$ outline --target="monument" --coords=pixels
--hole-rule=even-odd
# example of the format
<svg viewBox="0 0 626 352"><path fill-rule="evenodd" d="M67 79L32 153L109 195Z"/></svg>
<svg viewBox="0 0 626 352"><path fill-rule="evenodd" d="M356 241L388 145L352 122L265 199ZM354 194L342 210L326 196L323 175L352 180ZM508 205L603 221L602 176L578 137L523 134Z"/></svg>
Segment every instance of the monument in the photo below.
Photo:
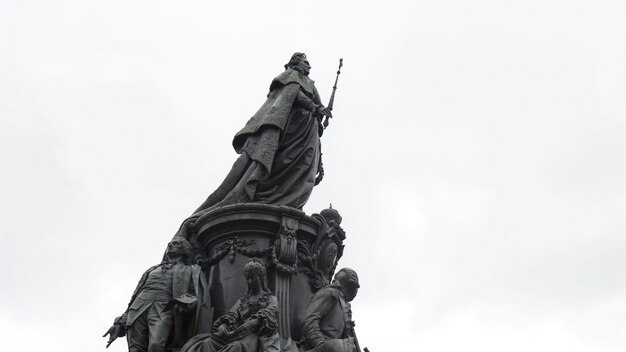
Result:
<svg viewBox="0 0 626 352"><path fill-rule="evenodd" d="M329 103L324 107L313 80L309 78L310 65L305 54L296 52L284 66L284 70L271 82L266 101L234 137L233 146L239 156L221 184L182 224L167 247L163 260L143 275L127 308L105 335L109 337L106 348L119 337L127 336L129 352L181 352L288 351L349 352L361 351L354 330L349 302L355 297L360 286L355 270L345 268L334 273L344 250L343 242L346 237L339 212L331 207L309 217L302 210L314 188L324 177L320 139L332 115L332 106L343 61L340 62Z"/></svg>

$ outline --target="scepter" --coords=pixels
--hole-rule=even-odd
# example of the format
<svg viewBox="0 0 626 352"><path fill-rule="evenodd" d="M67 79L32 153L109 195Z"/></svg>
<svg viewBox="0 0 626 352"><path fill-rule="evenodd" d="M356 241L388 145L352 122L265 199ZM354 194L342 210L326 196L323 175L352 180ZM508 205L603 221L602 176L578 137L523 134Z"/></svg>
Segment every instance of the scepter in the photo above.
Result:
<svg viewBox="0 0 626 352"><path fill-rule="evenodd" d="M336 77L332 91L327 108L332 111L334 102L335 94L337 87L338 80L339 76L341 73L341 69L343 65L343 58L340 58L339 62L339 66L338 69L336 73ZM329 123L329 118L327 115L323 123L324 129L328 127Z"/></svg>

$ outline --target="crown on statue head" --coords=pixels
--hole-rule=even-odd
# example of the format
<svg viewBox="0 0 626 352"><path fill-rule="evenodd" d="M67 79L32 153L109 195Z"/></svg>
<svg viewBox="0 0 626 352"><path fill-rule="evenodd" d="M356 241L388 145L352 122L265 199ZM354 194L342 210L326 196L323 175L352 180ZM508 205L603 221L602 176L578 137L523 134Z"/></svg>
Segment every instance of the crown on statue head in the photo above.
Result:
<svg viewBox="0 0 626 352"><path fill-rule="evenodd" d="M338 211L332 207L332 203L331 203L328 209L325 209L321 211L320 215L325 218L329 223L331 220L335 222L339 225L341 223L342 219L342 218Z"/></svg>

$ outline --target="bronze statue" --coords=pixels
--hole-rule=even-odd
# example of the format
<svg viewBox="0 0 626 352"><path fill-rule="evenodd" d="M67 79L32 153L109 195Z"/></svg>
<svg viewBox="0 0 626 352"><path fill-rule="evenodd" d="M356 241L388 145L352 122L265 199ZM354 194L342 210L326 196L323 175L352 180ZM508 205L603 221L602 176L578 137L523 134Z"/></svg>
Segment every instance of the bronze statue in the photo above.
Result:
<svg viewBox="0 0 626 352"><path fill-rule="evenodd" d="M214 324L212 333L199 335L188 341L179 352L280 352L280 339L278 333L278 300L267 288L265 284L266 271L264 265L260 259L254 258L247 262L243 269L248 288L247 294L238 300L228 313L217 319Z"/></svg>
<svg viewBox="0 0 626 352"><path fill-rule="evenodd" d="M204 275L198 265L188 265L192 249L191 244L183 238L175 237L169 243L162 262L148 269L141 278L126 311L119 317L115 319L114 324L104 336L110 335L107 347L117 338L127 335L129 352L161 352L172 347L179 347L198 332L208 331L201 326L203 322L210 321L207 302L208 296Z"/></svg>
<svg viewBox="0 0 626 352"><path fill-rule="evenodd" d="M220 206L239 203L262 203L288 206L301 209L309 198L313 188L322 178L320 137L323 131L321 121L324 116L332 117L331 109L324 107L314 83L308 76L311 67L304 53L295 53L285 66L285 71L272 81L266 101L233 139L233 146L237 153L241 154L222 183L181 227L178 233L189 239L188 228L199 217L210 210Z"/></svg>
<svg viewBox="0 0 626 352"><path fill-rule="evenodd" d="M354 330L350 305L360 288L356 271L343 268L333 277L338 261L343 256L345 232L340 226L342 219L336 209L330 208L308 217L301 210L324 175L320 138L332 115L332 106L343 61L341 60L328 106L323 105L314 83L309 77L310 65L305 54L296 52L284 66L285 70L272 81L266 101L233 139L233 147L240 155L221 184L191 216L186 219L168 246L162 262L144 272L126 310L103 336L109 336L107 347L119 337L127 336L129 352L301 352L361 352ZM262 260L258 257L273 265L269 278ZM273 284L275 295L265 286L266 277ZM236 253L253 258L247 262ZM247 285L247 292L242 298L243 285ZM206 282L211 282L210 293Z"/></svg>
<svg viewBox="0 0 626 352"><path fill-rule="evenodd" d="M353 269L343 268L336 273L333 282L329 285L319 290L312 298L304 314L303 329L303 347L305 351L326 352L352 352L360 349L354 331L354 322L352 321L350 303L355 297L359 288L358 275Z"/></svg>

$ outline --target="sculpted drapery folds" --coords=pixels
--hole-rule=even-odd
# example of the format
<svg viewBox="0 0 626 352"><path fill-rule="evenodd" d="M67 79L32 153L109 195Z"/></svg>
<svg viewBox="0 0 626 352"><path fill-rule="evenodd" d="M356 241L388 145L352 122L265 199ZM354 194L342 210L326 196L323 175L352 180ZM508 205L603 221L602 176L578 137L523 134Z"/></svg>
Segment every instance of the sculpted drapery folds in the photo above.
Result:
<svg viewBox="0 0 626 352"><path fill-rule="evenodd" d="M241 154L222 183L180 228L179 234L188 238L187 228L201 215L219 206L240 203L262 203L288 206L301 209L308 200L313 188L322 178L320 136L323 129L319 122L325 116L331 116L331 111L323 106L313 80L308 77L310 66L305 54L296 52L285 66L285 71L272 81L266 101L239 132L234 137L233 146L237 153Z"/></svg>
<svg viewBox="0 0 626 352"><path fill-rule="evenodd" d="M266 288L265 279L266 274L264 266L261 260L253 258L244 266L244 274L248 287L248 291L246 295L237 301L228 313L218 318L213 325L214 327L211 333L196 336L187 342L180 352L280 352L280 341L278 331L278 299Z"/></svg>
<svg viewBox="0 0 626 352"><path fill-rule="evenodd" d="M305 350L311 350L317 352L353 352L357 344L355 338L353 320L352 322L350 303L355 297L359 289L358 277L355 271L347 267L338 271L332 283L318 291L312 298L304 314L303 329L304 342L303 346Z"/></svg>
<svg viewBox="0 0 626 352"><path fill-rule="evenodd" d="M190 244L183 238L175 237L169 243L162 263L149 268L142 276L132 297L127 310L120 317L116 318L114 324L105 335L110 335L107 347L118 337L126 335L130 352L161 352L173 347L179 347L195 334L209 330L203 324L210 320L205 278L199 266L187 264L192 249Z"/></svg>

